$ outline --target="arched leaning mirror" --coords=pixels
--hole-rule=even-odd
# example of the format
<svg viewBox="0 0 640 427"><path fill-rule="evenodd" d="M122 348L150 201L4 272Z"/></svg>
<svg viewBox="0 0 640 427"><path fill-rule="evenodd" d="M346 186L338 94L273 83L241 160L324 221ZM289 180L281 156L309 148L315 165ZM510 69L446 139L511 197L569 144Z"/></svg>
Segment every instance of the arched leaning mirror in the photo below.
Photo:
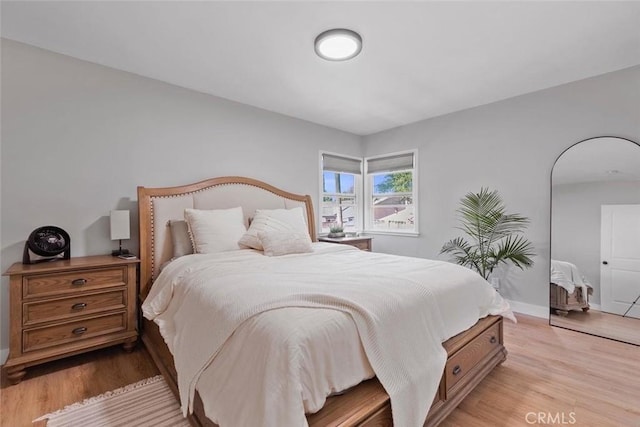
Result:
<svg viewBox="0 0 640 427"><path fill-rule="evenodd" d="M630 140L614 137L598 137L582 141L567 149L557 160L552 171L551 210L550 324L557 326L630 343L640 345L640 145Z"/></svg>

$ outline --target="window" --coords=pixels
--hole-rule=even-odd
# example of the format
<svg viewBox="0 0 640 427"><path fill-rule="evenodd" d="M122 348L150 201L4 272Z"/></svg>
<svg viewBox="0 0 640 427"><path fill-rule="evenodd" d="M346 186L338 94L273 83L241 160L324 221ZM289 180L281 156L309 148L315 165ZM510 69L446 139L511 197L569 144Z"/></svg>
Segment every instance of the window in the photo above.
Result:
<svg viewBox="0 0 640 427"><path fill-rule="evenodd" d="M366 227L367 231L412 234L418 233L417 214L417 187L416 151L365 158L366 183L365 188L366 199L365 203Z"/></svg>
<svg viewBox="0 0 640 427"><path fill-rule="evenodd" d="M362 159L331 153L321 152L321 200L319 208L320 233L328 233L333 225L342 225L347 233L362 231L410 235L418 234L417 211L417 150L411 151L389 154ZM362 174L363 162L365 170Z"/></svg>
<svg viewBox="0 0 640 427"><path fill-rule="evenodd" d="M320 233L328 233L333 225L343 225L345 232L356 232L362 229L360 190L362 185L361 175L362 165L362 159L327 153L321 153L322 188L321 193L322 200L320 204Z"/></svg>

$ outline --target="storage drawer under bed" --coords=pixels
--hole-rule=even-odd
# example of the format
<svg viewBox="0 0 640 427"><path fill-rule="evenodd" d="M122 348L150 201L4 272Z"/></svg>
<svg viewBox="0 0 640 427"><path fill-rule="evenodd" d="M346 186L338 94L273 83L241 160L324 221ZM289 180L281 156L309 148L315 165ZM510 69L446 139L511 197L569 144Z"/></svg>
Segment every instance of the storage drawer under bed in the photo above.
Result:
<svg viewBox="0 0 640 427"><path fill-rule="evenodd" d="M502 347L500 340L500 324L496 323L480 334L449 358L446 365L445 372L446 389L447 393L461 380L463 379L468 372L480 362L483 358Z"/></svg>

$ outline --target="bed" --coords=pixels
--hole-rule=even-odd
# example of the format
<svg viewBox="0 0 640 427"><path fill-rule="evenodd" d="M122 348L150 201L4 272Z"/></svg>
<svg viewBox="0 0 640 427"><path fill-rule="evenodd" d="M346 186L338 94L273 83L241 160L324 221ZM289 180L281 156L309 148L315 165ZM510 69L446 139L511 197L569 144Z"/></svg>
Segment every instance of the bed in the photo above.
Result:
<svg viewBox="0 0 640 427"><path fill-rule="evenodd" d="M359 262L377 264L388 262L388 268L404 261L388 255L365 253L354 248L316 242L314 213L310 196L292 194L256 180L242 177L221 177L185 186L161 188L138 187L141 267L140 278L140 299L146 303L156 302L159 294L177 294L184 292L185 297L197 301L204 297L192 297L200 288L190 285L185 292L170 288L180 281L170 276L182 277L193 272L209 278L205 273L212 268L226 273L218 274L218 281L228 273L230 284L239 273L229 267L233 265L251 266L257 270L252 273L244 266L242 274L257 274L270 269L275 265L285 268L298 263L306 268L340 258L353 260L345 264L344 272L335 275L337 294L353 292L343 277L350 277L348 269L356 269ZM328 324L315 318L319 314L333 316L330 324L356 324L351 333L361 336L361 343L353 344L358 339L348 339L345 348L358 347L351 354L351 360L364 359L361 377L351 385L346 383L317 399L311 398L303 403L312 408L303 420L310 426L376 426L392 425L401 412L398 398L389 398L397 392L389 383L388 368L382 369L376 353L371 350L371 338L362 337L368 318L356 309L328 306L334 302L311 300L306 295L303 301L296 300L296 307L272 307L256 316L248 316L228 339L222 338L223 345L215 357L210 357L195 377L184 373L183 353L191 353L179 349L187 348L175 344L184 338L167 337L167 326L160 321L142 320L142 340L172 389L183 404L183 408L193 425L217 426L207 415L211 413L210 390L203 385L218 386L217 396L224 398L225 388L220 386L220 379L235 370L250 370L251 366L238 369L239 363L228 368L228 373L221 367L213 375L214 367L219 359L237 360L234 346L239 349L252 343L242 340L244 329L261 330L262 322L270 323L265 317L296 310L310 318L308 325ZM270 259L258 251L250 250L227 254L185 256L169 263L174 253L170 221L183 218L185 209L209 210L214 209L230 209L241 206L245 223L249 223L257 209L293 210L301 208L309 240L314 241L312 253L291 255L286 263L277 257ZM502 330L503 317L499 313L510 313L495 291L480 318L476 317L464 327L461 320L455 320L456 326L443 325L441 335L447 337L441 347L441 355L423 354L417 352L416 357L424 358L425 365L442 363L432 390L418 382L417 390L427 390L428 400L422 403L428 413L424 425L434 426L440 423L481 380L506 358ZM197 338L203 335L198 328L218 334L215 324L207 326L205 316L196 316L197 308L192 310L197 320L191 321L190 334ZM281 406L279 400L265 405L264 412L271 413ZM418 315L427 318L438 311L436 306ZM195 378L191 392L190 397L184 378ZM434 272L449 263L431 262ZM342 350L333 352L341 345L334 343L329 356L341 354ZM384 353L390 346L377 344L376 351ZM192 338L192 343L206 347L205 340ZM342 337L342 333L322 335L331 339ZM456 299L477 299L476 296L458 295ZM286 273L273 286L286 282ZM414 263L428 262L427 260L407 259ZM312 277L318 277L324 269L319 268ZM402 337L403 328L397 328L398 335ZM223 415L215 414L215 420L223 419ZM455 318L468 316L461 311ZM163 286L171 292L158 291ZM233 292L233 285L223 292ZM426 341L428 338L419 337L416 341ZM400 318L403 310L394 312ZM451 294L438 298L453 298ZM211 268L210 262L220 263ZM468 274L460 270L455 270L462 275ZM363 282L374 279L364 277ZM160 274L161 265L166 269ZM297 266L294 274L300 274ZM338 376L345 377L343 370ZM176 307L187 304L180 302ZM317 286L312 283L303 286ZM315 304L321 306L310 309Z"/></svg>
<svg viewBox="0 0 640 427"><path fill-rule="evenodd" d="M593 288L580 272L578 268L575 264L565 261L555 260L551 259L550 299L550 307L558 316L567 316L570 311L588 311L590 307L589 302L589 298L593 293Z"/></svg>

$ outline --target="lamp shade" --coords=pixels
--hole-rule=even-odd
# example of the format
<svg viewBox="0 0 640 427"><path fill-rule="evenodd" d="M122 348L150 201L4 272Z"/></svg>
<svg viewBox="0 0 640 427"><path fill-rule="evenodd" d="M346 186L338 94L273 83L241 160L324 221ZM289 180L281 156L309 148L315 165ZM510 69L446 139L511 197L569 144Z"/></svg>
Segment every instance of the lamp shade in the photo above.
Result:
<svg viewBox="0 0 640 427"><path fill-rule="evenodd" d="M110 230L111 240L125 240L130 238L130 214L129 210L112 210L110 213Z"/></svg>

